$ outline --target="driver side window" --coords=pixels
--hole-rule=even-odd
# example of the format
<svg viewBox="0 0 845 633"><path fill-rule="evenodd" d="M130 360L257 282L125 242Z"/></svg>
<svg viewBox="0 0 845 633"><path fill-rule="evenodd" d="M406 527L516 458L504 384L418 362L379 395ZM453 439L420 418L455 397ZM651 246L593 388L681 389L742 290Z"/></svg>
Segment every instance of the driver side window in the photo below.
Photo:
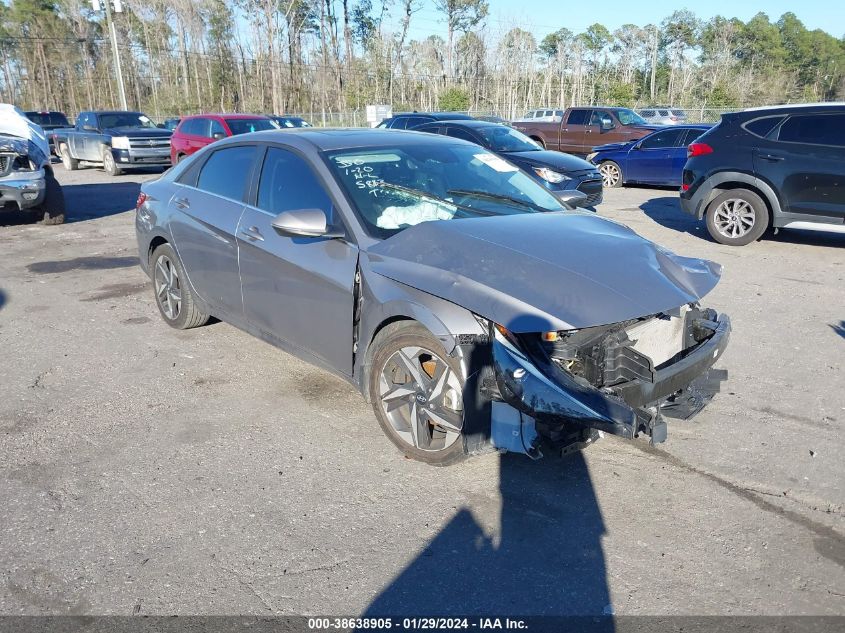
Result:
<svg viewBox="0 0 845 633"><path fill-rule="evenodd" d="M268 147L261 173L258 191L257 207L274 215L286 211L302 209L319 209L324 211L330 222L334 221L330 197L306 161L290 151L276 147Z"/></svg>

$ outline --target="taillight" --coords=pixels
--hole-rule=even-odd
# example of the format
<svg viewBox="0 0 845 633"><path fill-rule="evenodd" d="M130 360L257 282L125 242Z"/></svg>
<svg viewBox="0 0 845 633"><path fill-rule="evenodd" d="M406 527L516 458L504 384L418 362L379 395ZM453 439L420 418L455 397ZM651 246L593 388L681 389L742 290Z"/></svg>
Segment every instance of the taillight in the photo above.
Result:
<svg viewBox="0 0 845 633"><path fill-rule="evenodd" d="M690 184L687 184L685 183L681 185L681 190L684 191L688 191L690 188Z"/></svg>
<svg viewBox="0 0 845 633"><path fill-rule="evenodd" d="M136 205L136 209L140 209L141 207L147 199L148 197L145 193L141 192L138 197L137 200Z"/></svg>
<svg viewBox="0 0 845 633"><path fill-rule="evenodd" d="M687 156L688 158L710 154L714 151L712 147L705 143L693 143L688 146L687 151Z"/></svg>

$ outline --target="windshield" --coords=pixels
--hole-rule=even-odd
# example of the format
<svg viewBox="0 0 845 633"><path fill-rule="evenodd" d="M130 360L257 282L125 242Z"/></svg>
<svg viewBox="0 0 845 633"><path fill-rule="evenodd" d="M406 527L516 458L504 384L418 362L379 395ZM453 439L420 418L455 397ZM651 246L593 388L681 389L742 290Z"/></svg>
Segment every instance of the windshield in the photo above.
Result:
<svg viewBox="0 0 845 633"><path fill-rule="evenodd" d="M122 112L117 112L113 113L103 113L98 115L100 125L101 129L128 127L157 128L157 127L150 118L145 115L140 113Z"/></svg>
<svg viewBox="0 0 845 633"><path fill-rule="evenodd" d="M522 133L515 129L503 126L490 127L480 128L477 130L483 137L488 144L490 149L497 152L513 152L536 151L541 149L538 144Z"/></svg>
<svg viewBox="0 0 845 633"><path fill-rule="evenodd" d="M234 118L225 120L233 135L237 135L259 131L263 131L275 129L279 127L275 122L269 119L237 119Z"/></svg>
<svg viewBox="0 0 845 633"><path fill-rule="evenodd" d="M646 120L632 110L623 108L615 110L616 115L622 125L643 125L648 124Z"/></svg>
<svg viewBox="0 0 845 633"><path fill-rule="evenodd" d="M386 238L405 228L427 221L547 211L560 211L565 209L557 199L520 170L503 159L476 146L446 143L411 144L385 148L344 150L327 153L326 158L338 181L346 191L367 232L374 237Z"/></svg>

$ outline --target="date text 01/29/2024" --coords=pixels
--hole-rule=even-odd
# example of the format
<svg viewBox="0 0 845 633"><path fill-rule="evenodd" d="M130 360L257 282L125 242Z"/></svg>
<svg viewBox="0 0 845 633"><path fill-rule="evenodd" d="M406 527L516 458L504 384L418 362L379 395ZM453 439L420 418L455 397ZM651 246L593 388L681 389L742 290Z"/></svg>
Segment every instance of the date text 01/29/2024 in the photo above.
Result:
<svg viewBox="0 0 845 633"><path fill-rule="evenodd" d="M348 630L387 630L391 629L402 630L444 630L448 629L463 630L519 630L528 628L526 622L520 619L502 618L493 617L467 618L419 617L395 619L387 617L384 618L308 618L308 629L315 631Z"/></svg>

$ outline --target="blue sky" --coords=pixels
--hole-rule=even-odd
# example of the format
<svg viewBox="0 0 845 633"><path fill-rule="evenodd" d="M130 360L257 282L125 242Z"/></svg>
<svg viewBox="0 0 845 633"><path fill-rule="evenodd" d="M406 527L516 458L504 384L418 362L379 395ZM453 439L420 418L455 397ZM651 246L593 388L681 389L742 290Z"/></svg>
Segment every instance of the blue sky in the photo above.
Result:
<svg viewBox="0 0 845 633"><path fill-rule="evenodd" d="M773 21L785 12L792 11L810 29L820 28L837 37L845 36L845 5L821 0L805 0L799 3L794 0L770 0L766 2L745 2L741 0L707 0L703 2L674 3L649 0L599 0L595 1L547 0L489 0L490 10L488 25L494 33L506 31L516 25L531 31L537 39L564 26L577 33L596 22L600 22L612 30L625 23L644 24L659 22L677 8L689 8L703 20L718 15L739 18L746 21L759 11L767 13ZM432 0L426 0L423 10L413 16L410 37L420 39L432 34L445 35L445 24L441 15L434 8Z"/></svg>

